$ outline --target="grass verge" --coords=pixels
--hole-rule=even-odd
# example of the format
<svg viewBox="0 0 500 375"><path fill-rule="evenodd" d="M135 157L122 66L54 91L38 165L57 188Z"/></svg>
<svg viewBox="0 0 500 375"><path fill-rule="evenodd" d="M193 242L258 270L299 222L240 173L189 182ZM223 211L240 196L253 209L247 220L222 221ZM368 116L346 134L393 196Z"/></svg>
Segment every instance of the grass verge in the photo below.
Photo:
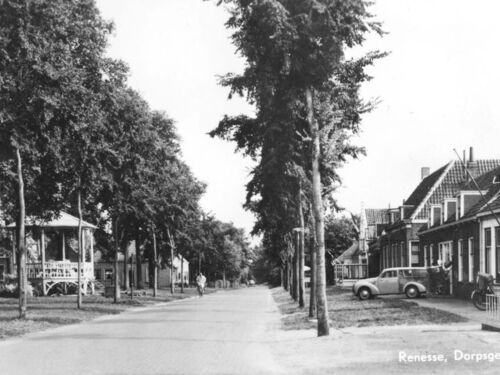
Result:
<svg viewBox="0 0 500 375"><path fill-rule="evenodd" d="M169 290L158 290L157 298L152 296L152 290L145 290L135 291L133 298L123 292L120 301L115 304L112 299L97 295L83 297L83 304L81 309L76 308L76 295L66 296L34 297L28 299L27 318L22 320L18 319L18 300L14 298L0 298L0 340L63 325L79 323L90 320L103 315L117 314L131 307L145 306L187 298L197 295L197 288L185 288L182 294L178 288L173 295ZM212 293L216 289L207 289L205 293Z"/></svg>
<svg viewBox="0 0 500 375"><path fill-rule="evenodd" d="M392 299L380 298L371 299L366 301L361 301L350 292L336 287L328 287L327 292L328 307L331 326L337 328L375 326L412 325L429 324L448 324L468 321L467 319L457 315L432 308L422 307L414 302L397 298ZM299 308L294 300L290 297L288 292L281 288L274 288L272 293L282 315L282 326L285 330L308 329L316 328L316 322L308 318L309 292L307 290L304 308Z"/></svg>

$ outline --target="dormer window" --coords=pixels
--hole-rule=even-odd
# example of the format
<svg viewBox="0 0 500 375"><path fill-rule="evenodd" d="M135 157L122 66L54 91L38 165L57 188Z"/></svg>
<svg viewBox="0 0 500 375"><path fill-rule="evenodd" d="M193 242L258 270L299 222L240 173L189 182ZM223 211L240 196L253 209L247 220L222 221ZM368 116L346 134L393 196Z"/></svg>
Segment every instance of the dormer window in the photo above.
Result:
<svg viewBox="0 0 500 375"><path fill-rule="evenodd" d="M442 213L442 207L439 205L433 205L431 206L430 219L430 226L432 227L440 224L442 219L441 215Z"/></svg>
<svg viewBox="0 0 500 375"><path fill-rule="evenodd" d="M444 201L443 208L443 222L446 222L452 218L456 217L457 205L457 200L455 199L447 199Z"/></svg>
<svg viewBox="0 0 500 375"><path fill-rule="evenodd" d="M460 191L458 198L458 213L459 217L463 217L473 206L481 200L481 192L484 196L488 191L478 191L471 190L469 191Z"/></svg>

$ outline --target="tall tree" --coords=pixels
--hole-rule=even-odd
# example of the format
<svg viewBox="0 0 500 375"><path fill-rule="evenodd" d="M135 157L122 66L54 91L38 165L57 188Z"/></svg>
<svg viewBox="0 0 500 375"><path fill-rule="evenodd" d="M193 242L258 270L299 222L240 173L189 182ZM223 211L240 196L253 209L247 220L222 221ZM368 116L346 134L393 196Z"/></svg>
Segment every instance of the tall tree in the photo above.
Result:
<svg viewBox="0 0 500 375"><path fill-rule="evenodd" d="M371 29L381 33L379 25L370 21L371 16L366 9L368 2L361 0L276 0L266 1L226 0L225 3L232 4L232 12L226 26L235 30L232 37L234 43L247 62L243 75L227 75L222 83L232 88L231 93L246 94L250 102L256 105L257 114L255 119L243 117L226 118L215 132L225 135L237 129L231 136L237 140L238 147L246 150L249 155L254 156L261 150L261 168L266 166L267 152L277 157L272 144L266 145L271 130L281 132L283 144L292 145L293 138L285 135L303 132L308 140L301 145L309 148L309 162L300 166L310 174L312 211L314 216L317 248L317 266L316 289L319 336L329 335L328 314L326 300L324 225L323 206L325 191L331 190L335 177L322 175L322 163L333 159L338 163L347 155L356 156L360 150L348 144L349 135L357 131L361 113L368 109L358 97L359 84L368 78L364 73L364 67L382 55L377 53L367 55L357 60L345 61L343 48L362 43L364 34ZM286 121L291 116L293 121Z"/></svg>
<svg viewBox="0 0 500 375"><path fill-rule="evenodd" d="M67 197L62 190L68 176L64 171L62 148L70 133L76 134L78 128L84 127L96 113L93 98L101 81L100 70L107 36L111 30L111 25L101 19L93 1L89 0L56 1L52 2L11 0L0 2L0 147L4 164L17 163L18 205L11 214L17 216L18 255L20 302L20 317L24 317L26 309L25 290L26 285L25 252L23 246L24 218L27 212L30 216L49 216L63 207ZM12 175L1 176L4 183L12 185Z"/></svg>

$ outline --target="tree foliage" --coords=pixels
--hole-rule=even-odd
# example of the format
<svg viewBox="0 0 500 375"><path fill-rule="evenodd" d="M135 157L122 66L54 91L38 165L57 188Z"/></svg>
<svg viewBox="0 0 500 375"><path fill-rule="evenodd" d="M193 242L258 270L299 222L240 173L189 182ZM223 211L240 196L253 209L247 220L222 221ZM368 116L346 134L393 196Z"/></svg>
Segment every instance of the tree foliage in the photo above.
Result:
<svg viewBox="0 0 500 375"><path fill-rule="evenodd" d="M49 218L64 209L73 213L80 212L87 221L98 223L100 228L97 246L108 259L118 259L119 248L126 249L130 241L135 241L138 261L146 255L155 267L173 251L195 258L199 245L208 250L202 263L217 278L222 271L230 279L236 278L246 260L247 245L243 233L232 225L214 221L209 226L210 235L206 237L199 201L205 190L205 184L197 180L182 158L179 137L173 120L165 113L152 110L144 99L127 84L128 69L123 62L105 57L105 51L112 24L103 20L93 0L42 1L2 0L0 6L0 195L2 215L7 221L18 221L19 254L26 254L22 244L25 215ZM158 241L158 258L154 259L151 248L153 230ZM19 261L20 286L26 281L24 262ZM26 300L22 304L25 312Z"/></svg>
<svg viewBox="0 0 500 375"><path fill-rule="evenodd" d="M228 74L221 79L221 84L230 88L230 96L234 94L245 96L256 108L256 117L241 116L225 117L211 134L237 142L237 148L258 161L247 187L247 206L257 214L257 221L254 231L264 233L265 245L272 247L273 258L278 260L277 253L289 253L290 246L283 246L283 242L290 242L290 230L298 224L298 207L312 205L309 213L315 216L315 237L318 248L318 305L323 305L318 310L318 334L328 334L328 329L324 282L324 229L323 206L326 197L334 209L339 209L331 194L340 184L338 169L349 157L356 157L365 151L350 142L351 137L358 132L362 114L373 107L371 103L364 103L359 94L359 86L369 78L364 69L385 54L377 51L355 59L346 59L345 49L361 44L367 31L382 32L378 23L373 21L367 9L369 2L361 0L223 0L218 3L229 4L231 14L225 26L233 30L232 39L238 51L247 62L243 74ZM305 202L297 189L305 191ZM280 259L289 258L291 254L286 254Z"/></svg>

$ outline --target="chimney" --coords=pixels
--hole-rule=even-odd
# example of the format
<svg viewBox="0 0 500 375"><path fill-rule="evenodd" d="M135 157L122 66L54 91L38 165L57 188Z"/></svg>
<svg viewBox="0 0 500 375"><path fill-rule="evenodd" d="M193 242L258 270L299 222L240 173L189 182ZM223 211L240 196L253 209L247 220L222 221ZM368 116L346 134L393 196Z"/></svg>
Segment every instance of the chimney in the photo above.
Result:
<svg viewBox="0 0 500 375"><path fill-rule="evenodd" d="M422 167L421 170L421 178L422 180L426 178L430 173L430 168L428 167Z"/></svg>
<svg viewBox="0 0 500 375"><path fill-rule="evenodd" d="M474 155L474 151L473 147L470 147L469 156L469 160L467 164L467 167L472 177L476 178L479 174L479 166L477 161L475 160Z"/></svg>
<svg viewBox="0 0 500 375"><path fill-rule="evenodd" d="M462 167L463 165L463 177L465 182L468 178L467 172L466 169L467 161L466 154L466 150L463 150Z"/></svg>

